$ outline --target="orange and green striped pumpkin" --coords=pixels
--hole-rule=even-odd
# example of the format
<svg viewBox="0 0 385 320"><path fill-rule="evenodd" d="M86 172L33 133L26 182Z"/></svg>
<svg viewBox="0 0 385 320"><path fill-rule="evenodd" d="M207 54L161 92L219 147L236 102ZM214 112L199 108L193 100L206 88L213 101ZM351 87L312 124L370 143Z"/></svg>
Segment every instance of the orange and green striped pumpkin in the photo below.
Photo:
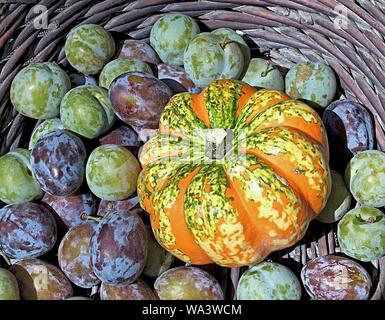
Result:
<svg viewBox="0 0 385 320"><path fill-rule="evenodd" d="M183 93L175 95L165 108L160 120L159 133L145 144L140 154L140 161L143 168L138 181L138 193L141 206L149 213L154 234L159 243L170 252L183 261L194 264L208 264L213 262L226 267L233 267L258 263L267 257L271 252L291 246L303 237L309 223L323 208L330 192L330 171L328 165L328 142L322 122L317 113L303 102L292 100L281 92L266 89L258 90L240 81L220 80L209 85L199 94ZM211 158L206 154L207 138L211 133L218 137L218 128L232 129L234 137L232 146L223 157Z"/></svg>

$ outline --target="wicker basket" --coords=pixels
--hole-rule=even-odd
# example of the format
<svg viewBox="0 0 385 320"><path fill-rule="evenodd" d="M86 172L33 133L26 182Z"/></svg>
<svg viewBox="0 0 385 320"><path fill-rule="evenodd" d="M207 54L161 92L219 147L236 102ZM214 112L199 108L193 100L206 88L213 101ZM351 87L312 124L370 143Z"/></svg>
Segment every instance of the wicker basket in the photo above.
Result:
<svg viewBox="0 0 385 320"><path fill-rule="evenodd" d="M225 0L197 1L147 0L107 0L103 1L83 0L2 0L0 6L0 156L16 146L25 146L36 123L20 115L13 109L9 99L9 87L14 76L21 68L31 62L55 61L68 68L63 47L65 38L70 29L79 24L94 23L102 25L117 37L140 39L147 41L151 27L158 18L168 12L175 11L184 13L198 20L203 30L229 26L244 35L254 54L263 54L285 70L295 63L306 60L327 62L339 76L341 96L358 101L369 109L374 116L378 149L385 149L385 0ZM317 256L339 252L335 225L324 225L316 221L311 225L304 239L294 247L274 254L269 258L287 265L297 273L306 261ZM233 298L241 270L220 268L213 265L205 266L219 279L229 299ZM380 260L366 265L375 282L371 299L383 299L385 295L385 257ZM47 8L48 30L37 29L33 19L41 12L36 5L43 5Z"/></svg>

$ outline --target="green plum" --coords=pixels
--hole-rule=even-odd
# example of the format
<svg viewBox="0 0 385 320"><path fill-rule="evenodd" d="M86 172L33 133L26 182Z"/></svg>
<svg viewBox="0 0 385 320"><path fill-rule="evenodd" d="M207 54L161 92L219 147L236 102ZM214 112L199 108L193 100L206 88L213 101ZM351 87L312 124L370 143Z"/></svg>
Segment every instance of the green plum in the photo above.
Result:
<svg viewBox="0 0 385 320"><path fill-rule="evenodd" d="M260 58L253 58L251 60L246 73L242 80L252 86L264 88L277 90L283 92L284 90L284 79L282 75L278 69L268 61Z"/></svg>
<svg viewBox="0 0 385 320"><path fill-rule="evenodd" d="M195 20L188 16L180 13L170 13L158 19L151 29L150 36L150 43L157 53L162 61L163 62L170 65L183 66L183 56L186 48L194 36L195 36L201 31Z"/></svg>
<svg viewBox="0 0 385 320"><path fill-rule="evenodd" d="M345 172L345 180L353 196L357 202L363 206L374 207L381 207L385 206L385 153L377 150L368 150L356 154L350 161Z"/></svg>
<svg viewBox="0 0 385 320"><path fill-rule="evenodd" d="M338 172L331 170L332 184L332 189L328 200L325 207L317 217L317 219L324 223L333 223L338 221L347 213L350 208L352 200L352 196L346 186L343 178Z"/></svg>
<svg viewBox="0 0 385 320"><path fill-rule="evenodd" d="M14 275L6 269L0 268L0 300L20 300L20 297L18 285L17 281Z"/></svg>
<svg viewBox="0 0 385 320"><path fill-rule="evenodd" d="M109 200L113 201L126 199L136 191L136 184L140 169L139 162L129 150L123 147L115 145L107 144L96 148L90 155L86 167L86 178L88 185L93 193L98 197L104 200Z"/></svg>
<svg viewBox="0 0 385 320"><path fill-rule="evenodd" d="M92 299L87 297L79 296L74 296L69 298L63 299L66 300L94 300Z"/></svg>
<svg viewBox="0 0 385 320"><path fill-rule="evenodd" d="M241 48L241 44L233 40L227 34L220 34L204 32L194 37L186 49L184 56L184 67L186 72L195 84L200 87L205 87L213 81L219 79L238 79L241 77L245 63L245 58Z"/></svg>
<svg viewBox="0 0 385 320"><path fill-rule="evenodd" d="M269 262L263 262L257 265L252 266L242 275L238 283L237 292L237 300L299 300L301 297L301 286L299 280L291 270L281 264Z"/></svg>
<svg viewBox="0 0 385 320"><path fill-rule="evenodd" d="M88 85L83 85L70 90L64 97L61 103L60 110L60 114L64 127L84 137L91 139L99 136L111 128L115 120L115 115L113 111L111 103L108 96L108 91L104 88Z"/></svg>
<svg viewBox="0 0 385 320"><path fill-rule="evenodd" d="M70 64L78 71L86 75L91 75L99 73L107 62L113 57L115 50L115 43L110 33L101 26L93 24L84 24L77 27L69 33L64 46L66 56Z"/></svg>
<svg viewBox="0 0 385 320"><path fill-rule="evenodd" d="M295 65L290 69L286 76L285 83L286 93L294 99L301 99L313 102L322 107L328 106L333 100L336 93L337 83L335 75L332 69L328 65L318 62L303 62Z"/></svg>
<svg viewBox="0 0 385 320"><path fill-rule="evenodd" d="M26 116L35 119L49 119L59 116L59 110L60 102L64 95L71 87L71 83L68 76L56 63L48 62L37 64L32 64L24 68L16 75L11 84L10 95L11 101L16 110Z"/></svg>
<svg viewBox="0 0 385 320"><path fill-rule="evenodd" d="M22 148L18 148L10 152L0 158L0 200L8 204L21 203L31 201L39 198L43 196L43 192L40 187L39 184L32 174L30 160L30 151Z"/></svg>
<svg viewBox="0 0 385 320"><path fill-rule="evenodd" d="M341 220L338 225L338 239L342 252L349 256L361 261L373 261L385 255L385 216L379 209L367 207L358 207L348 212Z"/></svg>
<svg viewBox="0 0 385 320"><path fill-rule="evenodd" d="M30 140L28 149L31 150L37 142L40 139L47 134L56 130L63 130L64 128L63 124L59 118L54 118L52 119L48 119L44 121L38 126L36 127L32 133Z"/></svg>
<svg viewBox="0 0 385 320"><path fill-rule="evenodd" d="M212 33L219 36L226 41L233 42L237 44L241 50L243 55L244 65L243 70L240 76L241 79L245 74L248 68L250 61L251 56L250 49L244 39L237 32L232 29L228 28L219 28L214 30L213 29Z"/></svg>
<svg viewBox="0 0 385 320"><path fill-rule="evenodd" d="M116 59L111 61L105 66L101 72L99 79L99 83L101 87L108 89L113 81L115 79L125 73L130 72L141 72L148 73L153 75L151 67L146 63L140 60L136 59L127 59L122 58Z"/></svg>

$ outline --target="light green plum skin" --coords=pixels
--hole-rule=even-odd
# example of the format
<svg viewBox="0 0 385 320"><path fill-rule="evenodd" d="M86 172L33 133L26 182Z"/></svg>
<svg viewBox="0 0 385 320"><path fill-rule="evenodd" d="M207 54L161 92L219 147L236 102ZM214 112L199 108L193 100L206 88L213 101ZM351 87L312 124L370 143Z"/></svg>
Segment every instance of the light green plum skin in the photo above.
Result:
<svg viewBox="0 0 385 320"><path fill-rule="evenodd" d="M92 300L91 298L80 296L74 296L72 297L64 299L66 300Z"/></svg>
<svg viewBox="0 0 385 320"><path fill-rule="evenodd" d="M285 89L287 94L294 99L302 99L313 102L322 107L328 106L333 100L336 93L337 83L335 75L332 69L328 65L321 63L305 62L303 63L299 63L293 66L286 75L285 84Z"/></svg>
<svg viewBox="0 0 385 320"><path fill-rule="evenodd" d="M150 43L162 61L167 64L175 66L183 66L183 56L186 48L193 38L195 36L201 31L194 19L186 15L178 13L170 13L158 19L151 29L150 36Z"/></svg>
<svg viewBox="0 0 385 320"><path fill-rule="evenodd" d="M348 212L339 223L337 233L341 251L347 255L361 261L367 262L375 260L385 255L385 216L381 211L375 208L365 207L358 207Z"/></svg>
<svg viewBox="0 0 385 320"><path fill-rule="evenodd" d="M328 200L325 207L317 217L318 220L324 223L333 223L338 221L347 213L351 206L352 201L352 197L350 193L345 184L344 179L338 172L331 170L332 184L332 189Z"/></svg>
<svg viewBox="0 0 385 320"><path fill-rule="evenodd" d="M59 118L52 118L54 119L49 119L44 121L37 127L35 129L32 133L29 144L29 150L33 149L38 140L45 136L47 134L56 130L63 130L64 128L63 124Z"/></svg>
<svg viewBox="0 0 385 320"><path fill-rule="evenodd" d="M237 43L242 52L244 63L243 71L242 72L240 76L241 79L245 74L248 68L250 61L251 56L250 49L244 39L238 33L233 30L229 28L219 28L213 31L212 32L212 33L219 36L223 38L226 38L231 41Z"/></svg>
<svg viewBox="0 0 385 320"><path fill-rule="evenodd" d="M148 253L146 263L143 272L144 275L151 277L157 277L165 271L170 268L174 260L173 255L161 247L155 239L150 226L146 226L148 237Z"/></svg>
<svg viewBox="0 0 385 320"><path fill-rule="evenodd" d="M35 200L43 196L43 192L40 187L37 181L33 176L31 172L30 157L30 151L22 148L18 148L0 157L0 200L8 204L21 203Z"/></svg>
<svg viewBox="0 0 385 320"><path fill-rule="evenodd" d="M291 270L281 264L269 262L263 262L257 265L252 266L242 275L239 281L237 289L237 300L300 300L301 296L301 286L299 280Z"/></svg>
<svg viewBox="0 0 385 320"><path fill-rule="evenodd" d="M80 72L86 75L93 75L99 73L107 62L113 57L116 48L114 40L109 32L99 25L91 24L85 24L75 28L69 33L65 43L65 53L68 60L72 67L73 67Z"/></svg>
<svg viewBox="0 0 385 320"><path fill-rule="evenodd" d="M345 172L345 181L356 201L363 206L374 207L381 207L385 206L385 153L377 150L368 150L356 154L350 161Z"/></svg>
<svg viewBox="0 0 385 320"><path fill-rule="evenodd" d="M11 84L10 95L11 101L16 110L26 116L35 119L49 119L59 116L59 110L60 102L63 97L71 88L71 83L68 76L56 63L48 62L37 64L32 64L24 68L16 75Z"/></svg>
<svg viewBox="0 0 385 320"><path fill-rule="evenodd" d="M257 87L276 90L279 91L284 92L284 79L282 75L278 69L267 61L263 59L259 58L253 58L251 60L246 73L242 80L252 86Z"/></svg>
<svg viewBox="0 0 385 320"><path fill-rule="evenodd" d="M140 60L136 59L128 59L121 58L110 61L108 64L107 63L101 72L99 79L99 85L104 88L109 89L110 86L114 79L125 73L130 72L142 72L146 73L153 74L151 67L146 63Z"/></svg>
<svg viewBox="0 0 385 320"><path fill-rule="evenodd" d="M186 50L184 56L184 67L186 72L197 86L204 87L218 79L239 79L244 67L244 58L241 50L238 44L233 42L229 42L225 37L211 33L204 32L199 34L191 41Z"/></svg>
<svg viewBox="0 0 385 320"><path fill-rule="evenodd" d="M127 149L120 146L107 144L96 148L90 155L86 167L86 179L89 187L94 194L101 199L113 201L126 199L134 193L136 189L136 184L140 170L140 166L138 161L132 153Z"/></svg>
<svg viewBox="0 0 385 320"><path fill-rule="evenodd" d="M18 285L17 281L14 275L6 269L0 268L0 300L20 300L20 297Z"/></svg>
<svg viewBox="0 0 385 320"><path fill-rule="evenodd" d="M112 106L108 96L108 91L104 88L88 85L83 85L70 90L64 97L61 103L60 112L61 120L65 128L89 139L97 137L106 132L113 124L116 118L112 108Z"/></svg>

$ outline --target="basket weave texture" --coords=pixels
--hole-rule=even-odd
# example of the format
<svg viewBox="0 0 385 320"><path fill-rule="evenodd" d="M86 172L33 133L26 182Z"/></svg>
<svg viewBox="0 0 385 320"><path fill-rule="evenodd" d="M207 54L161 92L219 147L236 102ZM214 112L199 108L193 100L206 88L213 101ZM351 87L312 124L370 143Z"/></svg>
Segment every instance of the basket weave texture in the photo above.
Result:
<svg viewBox="0 0 385 320"><path fill-rule="evenodd" d="M152 0L107 0L103 1L87 0L1 0L0 5L0 155L18 146L25 146L37 122L19 115L9 101L9 88L13 78L21 68L32 62L55 61L65 67L69 66L63 48L66 35L74 26L87 23L95 23L120 36L148 41L151 27L158 18L169 12L181 12L195 18L203 28L212 29L227 27L234 29L241 33L253 49L258 50L280 67L289 68L295 63L303 61L324 61L332 67L339 78L342 97L360 102L371 112L375 120L377 148L385 151L385 0L230 0L190 1ZM329 226L314 222L306 236L297 246L276 254L272 258L297 270L308 260L317 256L338 252L335 225ZM376 279L372 299L385 299L385 258L372 264L372 276ZM233 297L240 270L215 272L220 275L227 274L222 285L226 287L229 297ZM44 26L44 14L48 19Z"/></svg>

